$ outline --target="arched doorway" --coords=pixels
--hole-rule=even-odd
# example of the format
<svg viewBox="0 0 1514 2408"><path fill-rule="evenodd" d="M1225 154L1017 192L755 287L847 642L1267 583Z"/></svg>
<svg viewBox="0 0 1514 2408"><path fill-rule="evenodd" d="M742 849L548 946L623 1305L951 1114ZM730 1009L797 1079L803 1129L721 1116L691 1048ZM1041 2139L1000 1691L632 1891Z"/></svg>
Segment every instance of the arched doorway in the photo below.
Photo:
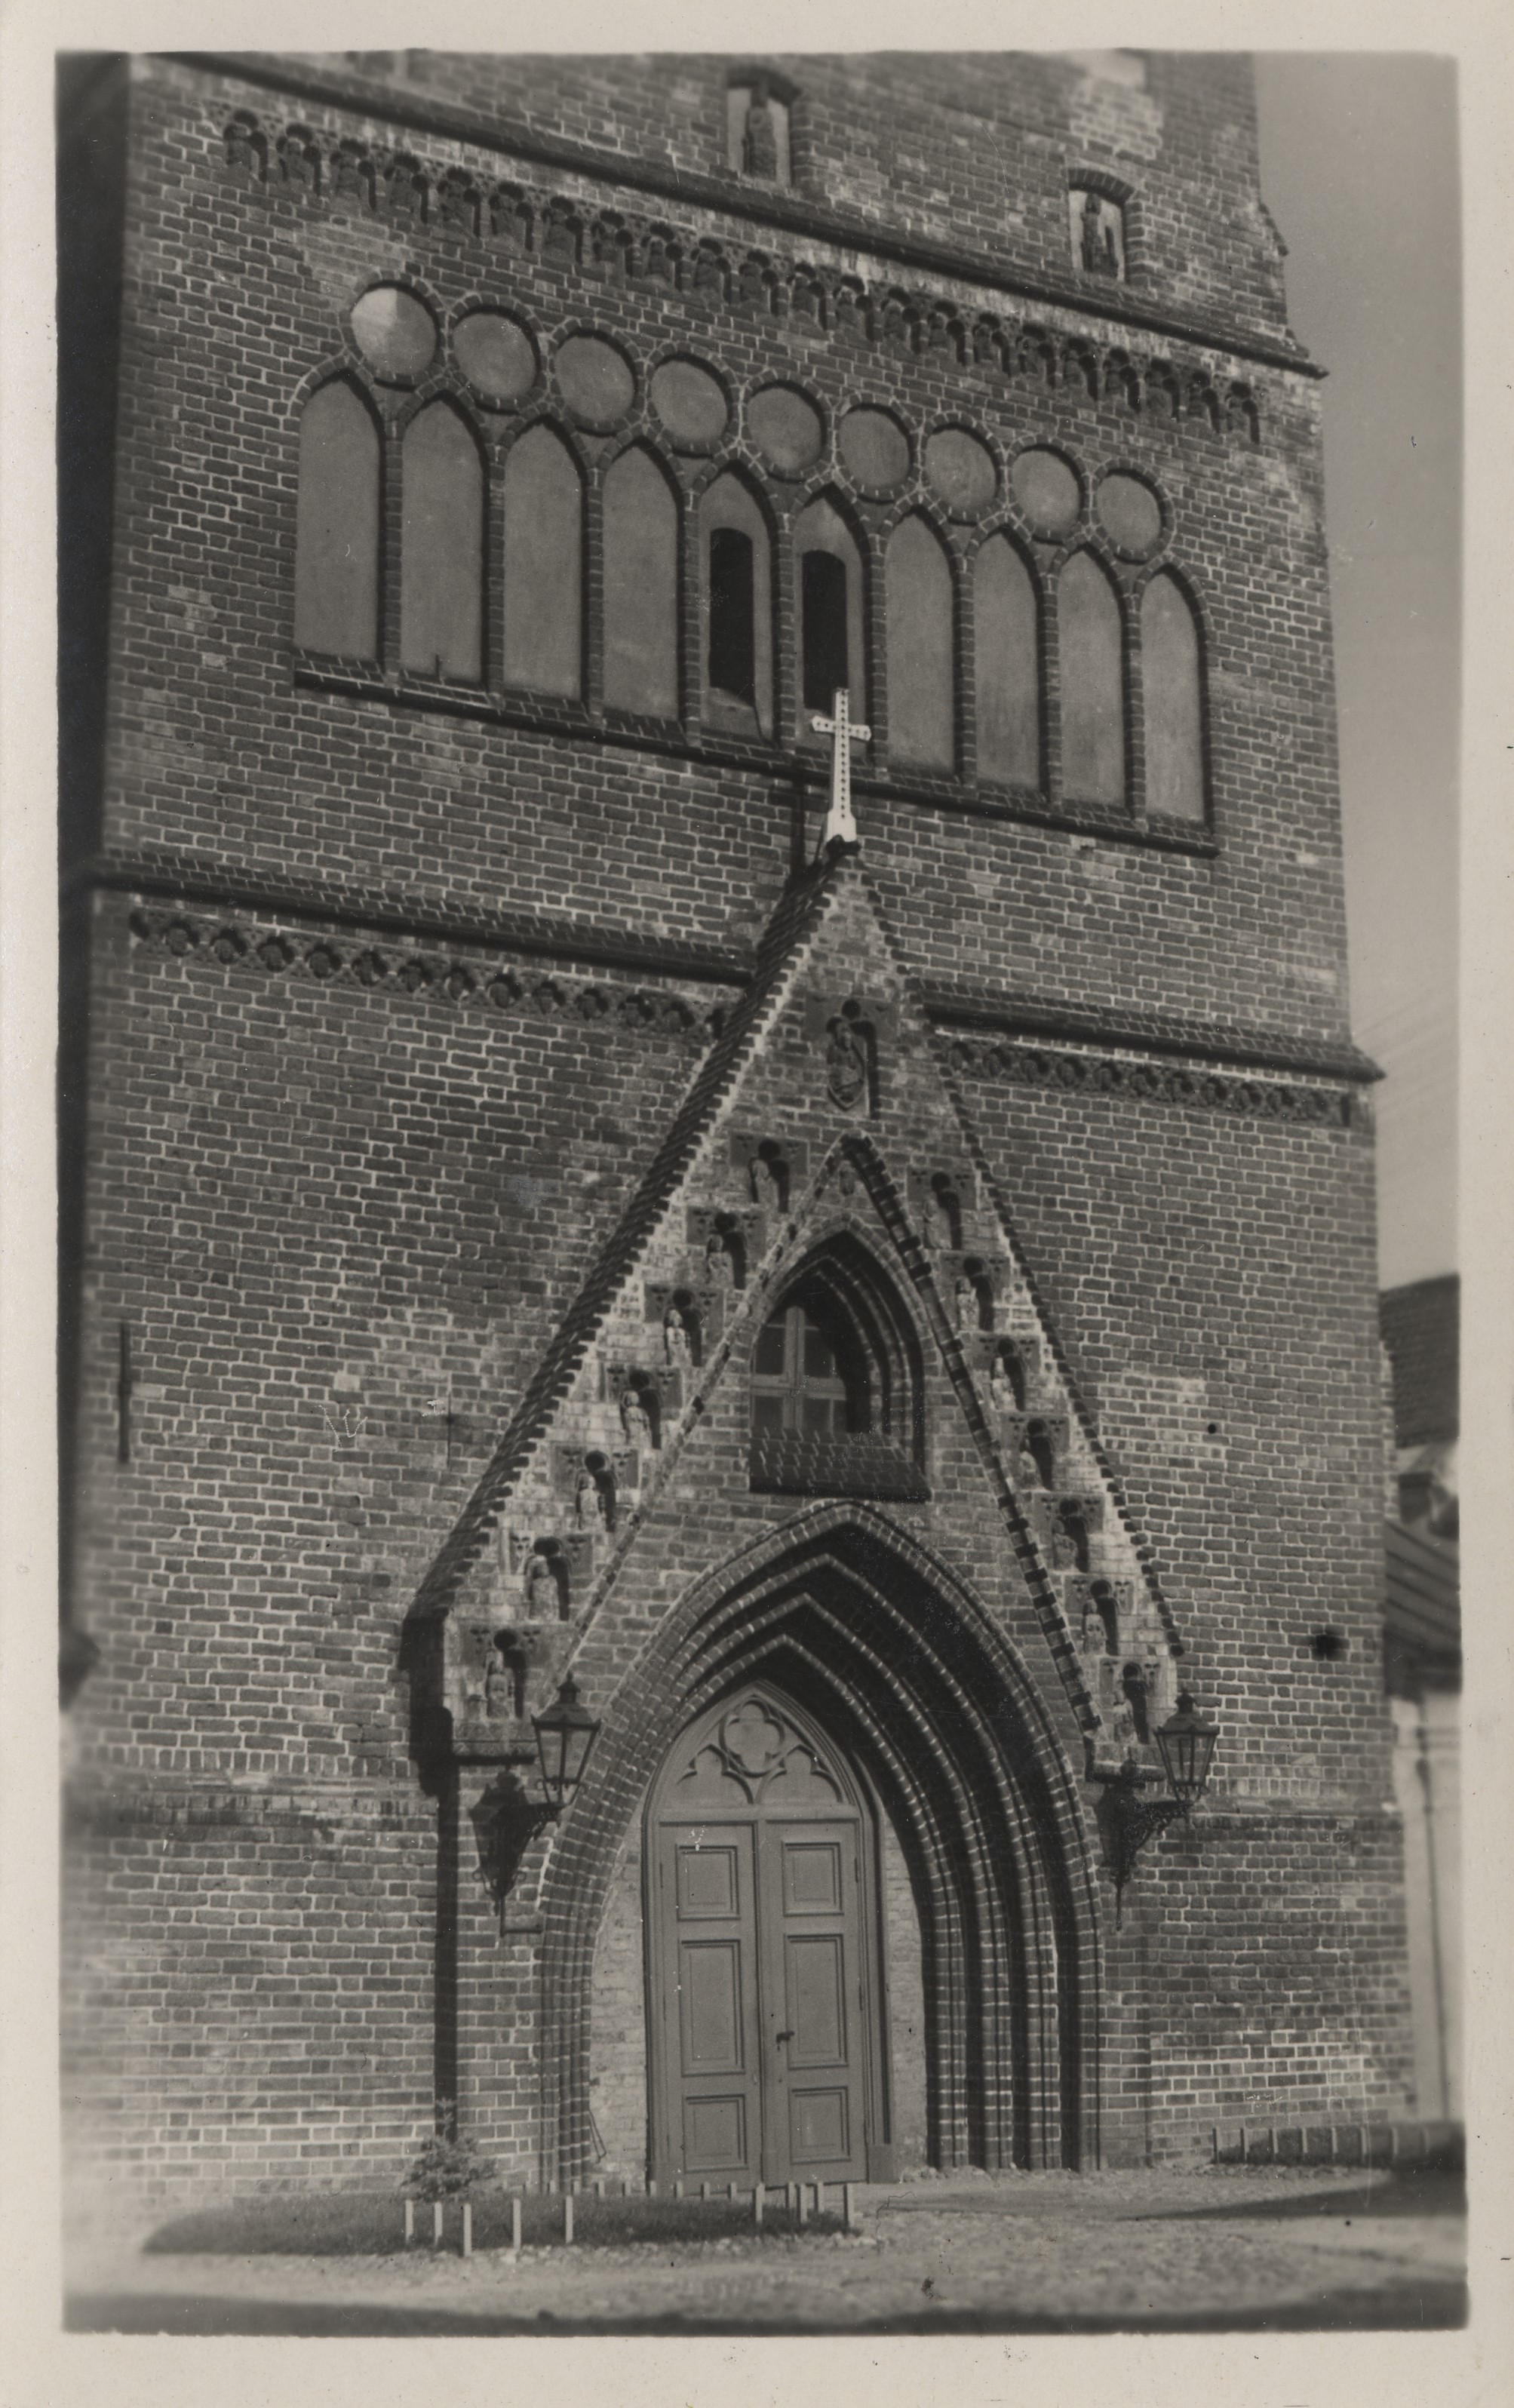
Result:
<svg viewBox="0 0 1514 2408"><path fill-rule="evenodd" d="M593 2165L591 1990L594 1946L613 1870L633 1821L645 1829L649 1765L686 1768L698 1732L755 1684L793 1709L860 1810L874 1797L907 1869L922 1955L926 2150L933 2164L1041 2167L1098 2165L1100 1998L1098 1906L1075 1773L1035 1683L998 1621L949 1569L873 1505L835 1500L811 1506L695 1584L671 1612L609 1705L595 1756L546 1870L543 1897L543 2169L549 2180L584 2174ZM660 2032L648 2030L648 2059L658 2057ZM873 2100L888 2088L875 2066Z"/></svg>
<svg viewBox="0 0 1514 2408"><path fill-rule="evenodd" d="M792 1700L766 1684L749 1684L693 1721L676 1742L649 1801L645 1855L650 2165L654 2178L768 2184L875 2178L888 2167L883 1972L878 1942L875 1822L856 1770Z"/></svg>

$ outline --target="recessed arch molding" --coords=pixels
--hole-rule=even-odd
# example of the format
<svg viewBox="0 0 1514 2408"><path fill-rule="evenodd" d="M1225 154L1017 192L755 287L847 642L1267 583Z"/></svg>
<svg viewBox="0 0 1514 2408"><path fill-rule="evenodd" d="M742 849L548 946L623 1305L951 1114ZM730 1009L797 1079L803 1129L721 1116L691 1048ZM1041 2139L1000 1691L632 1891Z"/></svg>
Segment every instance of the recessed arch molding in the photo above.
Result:
<svg viewBox="0 0 1514 2408"><path fill-rule="evenodd" d="M604 1728L587 1779L559 1833L543 1877L542 2178L565 2184L590 2168L591 1979L594 1944L617 1855L660 1762L691 1718L744 1683L763 1679L794 1698L863 1772L899 1834L920 1917L926 1987L927 2109L930 2156L942 2166L1093 2167L1099 2160L1099 1951L1093 1876L1073 1774L1040 1694L1003 1630L962 1581L872 1507L831 1502L807 1511L691 1587L605 1707ZM578 1669L599 1693L592 1643Z"/></svg>

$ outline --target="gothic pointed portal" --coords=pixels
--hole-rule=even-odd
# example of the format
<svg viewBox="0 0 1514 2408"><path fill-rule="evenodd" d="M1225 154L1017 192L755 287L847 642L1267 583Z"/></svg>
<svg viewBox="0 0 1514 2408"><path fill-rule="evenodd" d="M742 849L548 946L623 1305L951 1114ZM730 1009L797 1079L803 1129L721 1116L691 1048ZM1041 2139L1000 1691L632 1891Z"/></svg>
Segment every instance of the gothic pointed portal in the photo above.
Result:
<svg viewBox="0 0 1514 2408"><path fill-rule="evenodd" d="M902 2144L945 2166L1097 2162L1097 1886L1093 1818L1074 1773L1156 1764L1151 1732L1176 1700L1178 1632L950 1071L855 854L840 853L795 883L775 913L751 984L718 1036L501 1436L492 1464L420 1587L407 1633L417 1757L440 1796L531 1780L532 1724L570 1667L603 1729L587 1784L558 1824L539 1824L498 1903L506 1932L539 1936L540 2170L547 2180L589 2172L607 2127L611 2169L731 2180L700 2160L739 2153L742 2166L884 2166ZM664 1757L741 1684L764 1684L837 1776L836 1828L857 1818L860 1892L831 1936L862 1986L825 2124L816 2099L801 2136L776 2067L786 1923L784 1850L755 1797L731 1842L729 1915L702 1888L686 1913L722 1925L707 1942L680 1938L679 1880L717 1878L679 1852L700 1815L648 1802ZM457 1919L437 1933L438 1994L459 2019L437 2061L481 2070L513 2047L465 2022L488 1983L470 1975ZM596 1944L603 1957L598 2040L593 2011Z"/></svg>
<svg viewBox="0 0 1514 2408"><path fill-rule="evenodd" d="M544 1890L546 1985L556 2013L549 2062L550 2164L575 2172L592 2161L591 2066L608 2061L589 2013L593 1949L627 1826L645 1807L650 2162L658 2179L888 2178L897 2164L897 2060L913 2049L924 2109L923 2155L937 2165L1053 2167L1097 2163L1098 1977L1091 1870L1072 1778L1033 1681L983 1604L871 1507L818 1506L699 1584L667 1621L636 1676L554 1856ZM907 2034L892 2009L881 1868L883 1854L896 1855L919 1927L923 2033ZM647 1790L648 1757L664 1767Z"/></svg>

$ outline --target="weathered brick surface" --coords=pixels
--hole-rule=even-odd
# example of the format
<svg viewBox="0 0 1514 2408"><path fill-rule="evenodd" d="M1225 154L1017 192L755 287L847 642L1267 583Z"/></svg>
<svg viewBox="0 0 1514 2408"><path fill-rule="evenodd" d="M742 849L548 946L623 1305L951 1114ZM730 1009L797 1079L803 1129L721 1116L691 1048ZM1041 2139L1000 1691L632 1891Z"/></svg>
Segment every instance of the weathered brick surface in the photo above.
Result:
<svg viewBox="0 0 1514 2408"><path fill-rule="evenodd" d="M1386 2116L1412 2103L1377 1618L1379 1481L1369 1117L1333 1062L1348 1033L1316 388L1275 354L1285 333L1276 248L1258 199L1248 79L1232 60L1151 60L1142 93L1043 60L780 61L805 93L789 206L851 212L853 233L750 219L694 188L654 194L582 156L510 155L507 123L704 179L723 173L723 62L453 60L418 53L364 96L270 90L225 65L134 62L127 98L107 730L101 791L75 770L77 1000L65 1046L65 1229L78 1273L74 1612L102 1652L72 1711L67 2082L78 2161L151 2189L396 2176L443 2098L518 2178L581 2169L591 2108L613 2165L637 2172L646 2143L638 1804L682 1715L659 1666L704 1695L699 1585L743 1546L784 1547L802 1500L750 1490L742 1351L709 1391L590 1618L569 1634L603 1733L603 1786L497 1897L483 1836L496 1764L447 1764L417 1736L417 1608L544 1355L748 987L756 946L820 822L796 815L793 751L522 708L506 696L295 659L290 642L298 413L365 281L401 276L446 319L469 297L518 309L545 351L571 324L614 335L643 373L669 349L709 359L739 394L781 373L836 414L859 398L976 426L998 453L1055 440L1090 474L1119 461L1158 484L1206 631L1212 816L1201 830L1095 815L889 767L886 695L857 786L865 867L889 938L850 887L825 924L833 989L897 998L879 1053L879 1185L811 1214L878 1249L918 1321L929 1501L867 1509L898 1541L902 1589L930 1564L982 1613L975 1660L1042 1734L1021 1770L1039 1847L1070 1867L1056 1973L1080 2055L1076 2147L1113 2158L1179 2153L1215 2119ZM1117 1930L1093 1838L1088 1695L1034 1530L997 1485L982 1403L923 1299L907 1187L950 1131L954 1079L1090 1431L1108 1549L1129 1548L1164 1656L1223 1727L1210 1804L1144 1855ZM941 2128L934 2034L963 1967L931 1957L904 1873L877 1703L897 2130L904 2157L969 2151L970 2118ZM841 1133L800 995L740 1069L721 1111L826 1151ZM478 223L407 222L332 188L342 139L476 179ZM1133 283L1079 300L1065 233L1068 173L1092 166L1131 186ZM1101 1015L1107 1039L931 1039L897 966L933 990ZM725 247L726 282L670 284L595 262L604 213ZM452 1627L514 1609L496 1534L448 1586ZM1162 414L1152 364L1253 398L1260 419ZM1006 1844L978 1835L966 1753L940 1776L984 1899ZM900 265L890 231L1003 259L1005 280ZM1057 2075L1017 2061L984 2114L1023 2119ZM246 109L268 143L269 179L228 171L225 126ZM298 123L324 163L321 192L278 180L279 137ZM711 1154L656 1210L736 1196ZM531 248L493 230L489 194L504 180L526 206ZM882 304L921 292L920 351L891 341ZM69 351L105 423L115 352ZM565 1378L552 1429L582 1435L599 1408ZM1016 365L1026 326L1052 341L1054 383ZM470 402L496 467L516 419ZM493 145L443 128L452 102L496 122ZM1178 1066L1146 1044L1158 1013L1183 1016ZM577 208L572 259L547 242L553 198ZM1124 348L1146 378L1134 410L1110 353ZM759 246L772 269L759 306L739 279ZM901 506L855 505L875 548ZM801 267L825 287L820 317L793 306ZM573 1920L603 1882L604 1925Z"/></svg>

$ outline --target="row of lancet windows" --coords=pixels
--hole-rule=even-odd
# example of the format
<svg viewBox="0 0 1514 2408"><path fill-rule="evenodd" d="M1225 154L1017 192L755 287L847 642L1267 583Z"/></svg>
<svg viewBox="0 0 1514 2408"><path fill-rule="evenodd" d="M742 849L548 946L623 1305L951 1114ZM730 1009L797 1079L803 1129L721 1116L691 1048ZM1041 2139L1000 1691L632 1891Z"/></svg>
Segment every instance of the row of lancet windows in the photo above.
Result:
<svg viewBox="0 0 1514 2408"><path fill-rule="evenodd" d="M939 778L960 773L964 729L959 659L970 651L977 778L1014 790L1044 790L1054 685L1060 795L1069 803L1124 806L1131 792L1130 734L1140 720L1146 810L1195 821L1206 815L1203 641L1190 597L1169 568L1124 593L1093 550L1076 549L1045 581L1009 534L993 533L970 554L959 587L948 551L924 514L903 517L876 556L835 499L820 494L801 510L790 532L796 660L779 664L774 531L755 488L733 469L717 477L697 502L697 555L683 559L681 498L654 452L639 444L619 452L604 475L592 559L585 480L571 447L549 422L532 424L505 453L496 523L491 520L485 459L464 418L444 398L423 407L403 434L397 518L400 559L398 662L379 601L385 538L380 429L355 385L339 378L319 388L305 409L301 439L294 636L304 651L401 666L407 672L587 703L587 598L597 568L602 617L599 703L607 710L670 723L691 709L707 727L770 741L808 739L808 720L846 686L855 718L886 723L890 763ZM687 695L681 671L680 599L687 576L698 577L699 666ZM881 574L884 633L881 692L869 692L867 580ZM778 728L780 689L793 697Z"/></svg>

